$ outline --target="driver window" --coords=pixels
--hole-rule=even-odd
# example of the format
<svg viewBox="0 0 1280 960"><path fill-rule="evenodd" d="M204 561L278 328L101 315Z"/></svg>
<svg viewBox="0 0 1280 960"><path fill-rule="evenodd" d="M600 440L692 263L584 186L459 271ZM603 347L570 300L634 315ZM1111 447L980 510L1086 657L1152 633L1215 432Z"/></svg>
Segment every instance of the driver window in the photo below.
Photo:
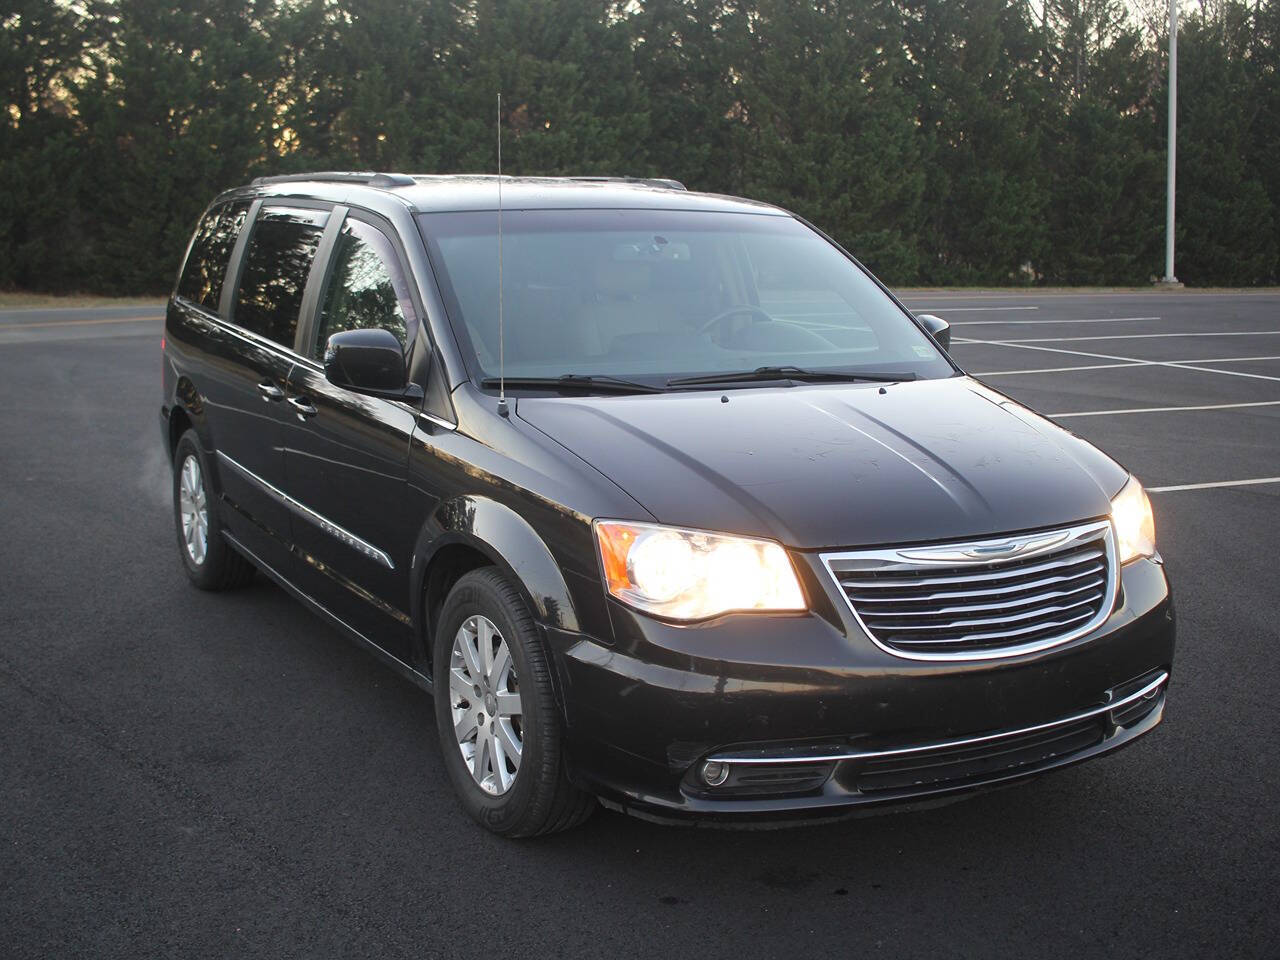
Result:
<svg viewBox="0 0 1280 960"><path fill-rule="evenodd" d="M335 333L355 329L385 328L394 333L405 348L416 330L417 318L407 281L390 240L378 229L359 220L347 219L334 247L332 267L323 298L316 339L312 346L313 357L322 358L328 338Z"/></svg>

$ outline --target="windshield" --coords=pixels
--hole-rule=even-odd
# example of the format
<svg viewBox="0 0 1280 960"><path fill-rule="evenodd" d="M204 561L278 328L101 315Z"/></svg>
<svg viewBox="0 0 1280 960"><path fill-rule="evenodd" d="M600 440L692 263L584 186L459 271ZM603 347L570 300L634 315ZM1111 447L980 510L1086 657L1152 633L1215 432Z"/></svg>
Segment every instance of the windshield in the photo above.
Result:
<svg viewBox="0 0 1280 960"><path fill-rule="evenodd" d="M569 375L622 378L660 386L673 378L783 367L815 372L934 378L954 375L953 367L869 276L814 231L786 215L679 211L673 210L506 210L503 215L503 299L506 378L542 378ZM477 381L497 377L499 365L496 211L419 214L453 327Z"/></svg>

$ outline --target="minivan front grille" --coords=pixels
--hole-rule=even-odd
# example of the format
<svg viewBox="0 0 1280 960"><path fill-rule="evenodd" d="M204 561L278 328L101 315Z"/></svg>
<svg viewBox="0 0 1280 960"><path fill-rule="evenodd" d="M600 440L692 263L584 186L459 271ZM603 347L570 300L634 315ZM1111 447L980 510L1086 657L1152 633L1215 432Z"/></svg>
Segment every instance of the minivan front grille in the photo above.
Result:
<svg viewBox="0 0 1280 960"><path fill-rule="evenodd" d="M876 643L893 653L915 659L983 659L1016 655L1063 643L1092 629L1108 616L1115 599L1118 574L1110 522L1100 521L1070 528L967 543L828 554L822 556L861 626Z"/></svg>

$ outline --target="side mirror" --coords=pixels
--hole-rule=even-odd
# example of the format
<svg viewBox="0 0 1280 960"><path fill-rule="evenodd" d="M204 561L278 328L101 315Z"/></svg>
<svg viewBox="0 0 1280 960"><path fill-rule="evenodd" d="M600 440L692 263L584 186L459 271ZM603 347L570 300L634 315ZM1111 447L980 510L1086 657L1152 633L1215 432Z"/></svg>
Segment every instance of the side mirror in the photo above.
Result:
<svg viewBox="0 0 1280 960"><path fill-rule="evenodd" d="M915 318L920 321L945 351L949 352L951 347L951 331L950 324L942 318L935 315L919 314Z"/></svg>
<svg viewBox="0 0 1280 960"><path fill-rule="evenodd" d="M326 344L323 363L326 378L333 384L356 392L399 399L408 399L410 393L420 394L419 390L410 390L403 350L398 338L388 330L378 328L341 331L330 336Z"/></svg>

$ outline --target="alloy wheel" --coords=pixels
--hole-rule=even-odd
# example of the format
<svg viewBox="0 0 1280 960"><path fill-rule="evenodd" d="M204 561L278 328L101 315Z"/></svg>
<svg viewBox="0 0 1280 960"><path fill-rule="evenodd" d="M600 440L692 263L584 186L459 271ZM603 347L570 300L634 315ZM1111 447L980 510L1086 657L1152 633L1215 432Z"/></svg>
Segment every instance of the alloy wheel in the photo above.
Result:
<svg viewBox="0 0 1280 960"><path fill-rule="evenodd" d="M204 562L208 545L208 505L201 467L196 456L192 454L185 458L180 468L179 497L179 510L185 547L192 562L199 566Z"/></svg>
<svg viewBox="0 0 1280 960"><path fill-rule="evenodd" d="M464 621L454 637L448 677L451 714L458 747L472 777L485 793L496 797L506 793L514 783L520 765L523 746L522 707L518 680L507 641L492 621L481 615L474 615Z"/></svg>

